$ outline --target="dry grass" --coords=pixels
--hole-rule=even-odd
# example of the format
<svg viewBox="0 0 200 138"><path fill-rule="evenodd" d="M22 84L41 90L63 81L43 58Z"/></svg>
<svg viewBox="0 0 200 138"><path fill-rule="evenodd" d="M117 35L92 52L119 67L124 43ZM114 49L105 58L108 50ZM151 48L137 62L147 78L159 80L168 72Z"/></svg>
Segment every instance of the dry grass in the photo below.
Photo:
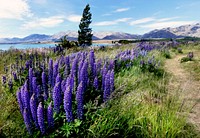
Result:
<svg viewBox="0 0 200 138"><path fill-rule="evenodd" d="M199 78L200 72L200 64L198 60L199 60L200 50L196 49L194 51L194 55L196 55L195 60L195 61L186 62L184 63L180 63L180 59L183 57L187 56L187 52L192 50L187 49L183 50L185 51L184 54L175 56L173 58L166 61L165 67L168 72L171 73L172 77L172 78L169 85L169 90L172 92L174 92L175 88L177 91L178 89L181 94L182 98L184 102L184 106L188 108L186 109L190 109L190 113L189 116L188 121L196 126L197 130L199 130L200 132L200 115L199 117L200 111L200 81L196 78Z"/></svg>

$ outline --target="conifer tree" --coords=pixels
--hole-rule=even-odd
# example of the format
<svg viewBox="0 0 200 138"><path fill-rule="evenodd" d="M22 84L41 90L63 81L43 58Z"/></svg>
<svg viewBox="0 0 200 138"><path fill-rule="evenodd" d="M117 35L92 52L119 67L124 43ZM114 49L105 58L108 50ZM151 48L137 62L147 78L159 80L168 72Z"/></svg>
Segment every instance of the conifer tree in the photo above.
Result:
<svg viewBox="0 0 200 138"><path fill-rule="evenodd" d="M89 4L87 4L83 11L82 17L79 25L78 36L78 41L80 46L88 46L92 45L92 36L93 36L92 32L92 28L89 27L89 25L90 25L92 21L91 20L92 14L90 12L90 8Z"/></svg>

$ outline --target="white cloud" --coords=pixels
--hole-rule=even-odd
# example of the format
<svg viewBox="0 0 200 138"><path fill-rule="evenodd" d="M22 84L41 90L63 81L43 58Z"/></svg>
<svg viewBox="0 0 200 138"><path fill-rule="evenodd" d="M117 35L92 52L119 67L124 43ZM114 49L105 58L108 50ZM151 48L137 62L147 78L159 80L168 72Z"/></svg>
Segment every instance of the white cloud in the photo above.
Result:
<svg viewBox="0 0 200 138"><path fill-rule="evenodd" d="M117 9L113 12L122 12L127 11L131 8L120 8L118 9Z"/></svg>
<svg viewBox="0 0 200 138"><path fill-rule="evenodd" d="M25 22L22 26L23 29L27 29L40 28L49 28L54 27L62 23L66 20L72 22L80 22L81 17L80 15L76 15L72 14L74 15L69 15L67 18L63 16L53 16L46 18L36 18L30 21Z"/></svg>
<svg viewBox="0 0 200 138"><path fill-rule="evenodd" d="M153 23L140 26L142 28L156 29L160 29L170 27L177 27L183 25L192 24L196 22L194 21L167 21L165 22L157 22Z"/></svg>
<svg viewBox="0 0 200 138"><path fill-rule="evenodd" d="M133 21L132 21L128 24L132 25L135 25L147 23L155 20L154 18L150 17L146 18L144 18Z"/></svg>
<svg viewBox="0 0 200 138"><path fill-rule="evenodd" d="M141 28L150 29L148 30L156 29L160 29L170 27L177 27L183 25L192 24L196 22L197 21L184 21L178 20L176 19L178 18L182 18L180 17L175 17L163 18L147 17L148 18L144 18L129 22L129 25L136 25ZM176 20L174 20L175 18Z"/></svg>
<svg viewBox="0 0 200 138"><path fill-rule="evenodd" d="M111 16L113 14L109 13L105 13L107 14L103 14L102 16Z"/></svg>
<svg viewBox="0 0 200 138"><path fill-rule="evenodd" d="M130 20L131 19L133 18L121 18L114 21L117 22L126 22Z"/></svg>
<svg viewBox="0 0 200 138"><path fill-rule="evenodd" d="M74 15L69 15L67 18L68 21L75 22L80 22L82 16L81 15L77 15L73 14Z"/></svg>
<svg viewBox="0 0 200 138"><path fill-rule="evenodd" d="M0 0L0 18L9 19L23 19L23 17L28 17L32 16L32 14L30 10L30 8L27 2L27 0Z"/></svg>
<svg viewBox="0 0 200 138"><path fill-rule="evenodd" d="M170 21L171 20L176 19L181 17L171 17L169 18L165 18L157 19L158 22Z"/></svg>
<svg viewBox="0 0 200 138"><path fill-rule="evenodd" d="M115 25L121 22L126 22L130 20L132 18L121 18L116 20L110 21L106 21L98 22L94 23L94 26L106 26Z"/></svg>
<svg viewBox="0 0 200 138"><path fill-rule="evenodd" d="M101 21L103 22L98 22L94 23L94 26L108 26L117 24L117 22L111 21Z"/></svg>
<svg viewBox="0 0 200 138"><path fill-rule="evenodd" d="M62 23L63 21L64 23L64 19L63 16L51 16L53 17L45 18L40 18L27 22L26 23L22 25L22 28L26 29L30 29L43 27L47 28L52 27L54 27Z"/></svg>

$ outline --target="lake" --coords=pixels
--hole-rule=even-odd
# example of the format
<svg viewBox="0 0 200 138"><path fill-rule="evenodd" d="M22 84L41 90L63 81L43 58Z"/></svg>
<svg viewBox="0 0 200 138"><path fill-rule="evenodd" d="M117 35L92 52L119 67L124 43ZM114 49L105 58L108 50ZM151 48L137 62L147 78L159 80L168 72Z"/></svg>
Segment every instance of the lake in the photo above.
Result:
<svg viewBox="0 0 200 138"><path fill-rule="evenodd" d="M0 44L0 50L7 50L11 47L19 49L23 49L36 48L46 48L53 47L56 45L54 44ZM110 46L113 44L105 43L95 43L91 46Z"/></svg>

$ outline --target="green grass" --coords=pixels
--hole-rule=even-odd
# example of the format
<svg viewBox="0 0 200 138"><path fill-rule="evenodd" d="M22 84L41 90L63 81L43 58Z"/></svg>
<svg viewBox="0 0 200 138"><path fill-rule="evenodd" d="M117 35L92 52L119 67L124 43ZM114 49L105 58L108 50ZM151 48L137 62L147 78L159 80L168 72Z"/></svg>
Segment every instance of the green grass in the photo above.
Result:
<svg viewBox="0 0 200 138"><path fill-rule="evenodd" d="M105 108L99 113L97 118L94 124L90 126L89 130L91 134L90 133L89 137L113 137L111 136L120 137L159 138L186 137L184 138L194 137L198 137L192 126L186 122L187 116L187 112L180 112L180 108L184 108L178 96L179 95L173 96L176 94L171 95L167 90L167 86L169 78L169 76L165 74L162 76L155 76L154 74L147 72L143 72L137 67L133 66L130 70L123 70L117 74L116 79L116 90L114 96L116 100L112 100L109 107ZM158 53L154 51L153 53L157 58L161 60L161 65L163 65L164 60L163 56Z"/></svg>
<svg viewBox="0 0 200 138"><path fill-rule="evenodd" d="M149 57L154 55L156 60L160 60L160 66L159 68L161 72L159 75L146 71L142 71L138 65L133 66L128 69L123 69L115 75L115 83L116 89L112 95L112 99L108 103L103 105L98 110L86 114L85 126L80 122L76 122L71 126L76 128L71 128L66 124L50 135L50 137L60 136L65 137L67 136L70 129L74 129L77 134L77 137L121 137L154 138L182 138L199 137L194 131L193 126L187 123L187 111L182 112L179 108L184 108L177 92L175 90L174 94L169 93L167 89L169 79L169 75L164 70L164 61L168 59L159 52L157 51L153 51L149 53ZM0 109L4 112L0 112L0 137L29 137L24 124L21 114L20 114L16 100L15 92L11 93L4 91L3 92L0 87ZM120 51L133 48L135 45L128 45L130 46L112 47L107 48L104 50L95 50L97 58L113 58ZM12 52L1 56L4 56L4 60L0 60L0 74L3 74L3 61L7 60L7 64L14 62L17 55ZM198 50L199 48L195 46L189 47L182 46L183 47L183 54L187 53L191 48ZM172 57L176 54L176 51L170 50ZM70 53L76 51L77 49L66 51L66 53ZM199 70L199 64L196 68L195 75ZM88 104L86 108L90 108L90 104ZM55 55L51 55L51 57L56 57ZM197 60L193 62L199 62ZM59 135L55 133L61 133Z"/></svg>

